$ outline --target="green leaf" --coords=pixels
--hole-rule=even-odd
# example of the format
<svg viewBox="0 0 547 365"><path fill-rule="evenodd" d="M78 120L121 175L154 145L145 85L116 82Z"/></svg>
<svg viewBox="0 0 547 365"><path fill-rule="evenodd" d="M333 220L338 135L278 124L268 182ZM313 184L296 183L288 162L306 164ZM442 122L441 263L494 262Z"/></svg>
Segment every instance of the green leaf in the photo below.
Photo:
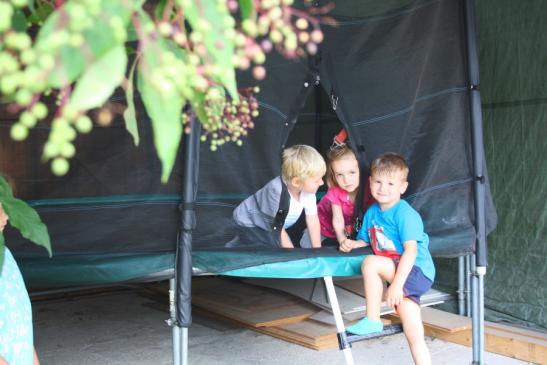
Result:
<svg viewBox="0 0 547 365"><path fill-rule="evenodd" d="M9 218L10 225L19 230L22 236L40 246L44 247L48 251L50 258L52 254L50 239L47 228L42 222L37 212L22 200L16 198L2 197L0 199L2 206Z"/></svg>
<svg viewBox="0 0 547 365"><path fill-rule="evenodd" d="M147 79L146 73L139 69L138 86L146 110L151 119L154 135L154 141L157 153L162 165L162 174L161 179L164 183L168 181L171 172L175 161L182 134L182 129L181 112L184 101L179 95L175 93L163 95L156 90Z"/></svg>
<svg viewBox="0 0 547 365"><path fill-rule="evenodd" d="M193 109L200 122L204 122L208 120L204 106L205 96L205 94L201 92L196 92L195 96L193 100Z"/></svg>
<svg viewBox="0 0 547 365"><path fill-rule="evenodd" d="M13 198L13 194L10 186L6 180L1 176L0 177L0 200L3 197Z"/></svg>
<svg viewBox="0 0 547 365"><path fill-rule="evenodd" d="M227 10L220 12L217 1L197 0L193 0L185 9L185 17L191 25L193 29L198 29L200 20L206 19L211 28L203 33L205 46L214 63L220 67L219 75L212 78L221 84L226 88L233 99L239 101L234 66L232 58L234 53L234 45L233 40L226 37L227 31L234 28L226 25L224 19L227 16L231 16Z"/></svg>
<svg viewBox="0 0 547 365"><path fill-rule="evenodd" d="M239 0L240 13L241 13L242 20L247 19L253 14L254 10L253 1L251 0Z"/></svg>
<svg viewBox="0 0 547 365"><path fill-rule="evenodd" d="M32 24L36 25L40 23L45 21L48 17L54 10L53 6L51 4L44 2L40 2L37 7L34 6L34 2L28 5L31 12L27 20Z"/></svg>
<svg viewBox="0 0 547 365"><path fill-rule="evenodd" d="M175 162L182 134L182 108L185 103L184 99L174 88L160 92L154 85L154 80L153 78L154 70L161 66L159 58L162 53L170 51L162 38L148 38L141 59L138 64L138 74L137 85L145 107L148 114L151 120L154 133L154 142L158 156L162 164L162 174L161 179L163 183L167 182ZM144 28L151 21L147 14L140 12L139 16Z"/></svg>
<svg viewBox="0 0 547 365"><path fill-rule="evenodd" d="M28 0L28 5L27 5L30 11L33 12L35 11L35 7L34 2L36 1L32 0Z"/></svg>
<svg viewBox="0 0 547 365"><path fill-rule="evenodd" d="M18 11L15 11L12 17L12 23L13 29L14 29L19 32L25 32L27 29L27 19L25 15L21 10L16 10Z"/></svg>
<svg viewBox="0 0 547 365"><path fill-rule="evenodd" d="M167 2L166 0L159 0L154 10L154 15L155 19L159 20L163 18L163 13L165 9Z"/></svg>
<svg viewBox="0 0 547 365"><path fill-rule="evenodd" d="M124 28L127 27L134 4L126 5L126 2L112 1L104 1L100 3L102 8L100 13L94 19L95 25L83 32L84 42L84 46L80 47L73 47L68 44L61 46L53 55L56 60L54 69L51 72L47 81L49 87L58 88L73 82L89 67L97 60L113 49L122 44L120 40L116 38L115 33L105 20L109 19L112 13L121 18ZM39 32L35 45L36 49L49 49L50 36L55 33L64 32L66 20L61 16L61 12L68 12L73 3L67 3L66 5L58 9L49 16Z"/></svg>
<svg viewBox="0 0 547 365"><path fill-rule="evenodd" d="M45 247L51 258L51 246L50 239L47 228L42 222L37 212L25 202L14 197L11 188L5 179L0 176L0 202L4 210L8 216L10 225L11 225L20 231L21 235L38 245ZM2 234L1 239L2 241L0 247L4 245L4 238Z"/></svg>
<svg viewBox="0 0 547 365"><path fill-rule="evenodd" d="M128 78L128 84L126 92L127 107L123 114L124 119L126 128L133 138L135 145L138 146L140 141L137 123L136 116L134 101L134 73L138 58L136 58L131 68Z"/></svg>
<svg viewBox="0 0 547 365"><path fill-rule="evenodd" d="M100 106L111 96L114 91L120 84L124 78L127 65L127 57L124 45L112 49L94 62L91 66L86 69L84 74L78 81L72 94L70 104L79 110L86 110Z"/></svg>

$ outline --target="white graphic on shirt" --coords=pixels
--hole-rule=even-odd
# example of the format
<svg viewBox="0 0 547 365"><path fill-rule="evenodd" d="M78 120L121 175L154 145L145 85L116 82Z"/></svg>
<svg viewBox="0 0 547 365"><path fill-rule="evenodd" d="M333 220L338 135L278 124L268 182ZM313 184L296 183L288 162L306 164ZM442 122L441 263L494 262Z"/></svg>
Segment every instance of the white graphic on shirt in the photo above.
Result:
<svg viewBox="0 0 547 365"><path fill-rule="evenodd" d="M370 233L375 235L375 239L377 247L378 250L383 251L396 251L396 249L395 245L392 240L391 240L384 234L384 230L383 227L378 225L374 224L373 228ZM372 237L371 236L371 241L373 241Z"/></svg>

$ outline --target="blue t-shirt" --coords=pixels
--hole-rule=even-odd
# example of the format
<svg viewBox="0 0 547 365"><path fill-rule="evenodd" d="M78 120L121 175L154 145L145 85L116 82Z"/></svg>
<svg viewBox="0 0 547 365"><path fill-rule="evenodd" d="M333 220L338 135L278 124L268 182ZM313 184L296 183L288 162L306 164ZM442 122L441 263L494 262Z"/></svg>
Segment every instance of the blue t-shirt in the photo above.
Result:
<svg viewBox="0 0 547 365"><path fill-rule="evenodd" d="M425 276L433 282L435 275L435 269L431 255L428 248L429 244L429 236L425 233L423 222L418 212L413 208L404 200L400 200L396 205L382 212L378 203L374 204L367 210L363 219L363 224L356 238L372 245L375 254L391 257L400 257L404 251L403 242L411 240L417 241L417 255L414 265L420 268Z"/></svg>

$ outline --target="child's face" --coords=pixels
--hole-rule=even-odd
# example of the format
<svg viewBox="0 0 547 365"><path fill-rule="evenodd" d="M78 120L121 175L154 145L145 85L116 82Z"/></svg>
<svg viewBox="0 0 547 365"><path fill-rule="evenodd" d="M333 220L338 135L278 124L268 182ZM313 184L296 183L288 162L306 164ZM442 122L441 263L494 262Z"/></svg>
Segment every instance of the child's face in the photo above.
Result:
<svg viewBox="0 0 547 365"><path fill-rule="evenodd" d="M308 177L302 180L300 180L300 189L305 192L314 194L317 192L318 188L324 184L323 179L323 175L318 174L320 175L316 175Z"/></svg>
<svg viewBox="0 0 547 365"><path fill-rule="evenodd" d="M3 232L8 220L9 219L2 206L0 202L0 232Z"/></svg>
<svg viewBox="0 0 547 365"><path fill-rule="evenodd" d="M399 202L401 196L406 190L408 186L408 183L405 178L402 171L398 170L390 173L373 174L369 179L370 183L371 194L379 204L382 210L385 210L390 208Z"/></svg>
<svg viewBox="0 0 547 365"><path fill-rule="evenodd" d="M360 176L359 173L359 168L357 160L353 157L346 158L340 159L331 162L331 168L334 175L334 178L339 187L343 189L349 193L353 193L358 189Z"/></svg>

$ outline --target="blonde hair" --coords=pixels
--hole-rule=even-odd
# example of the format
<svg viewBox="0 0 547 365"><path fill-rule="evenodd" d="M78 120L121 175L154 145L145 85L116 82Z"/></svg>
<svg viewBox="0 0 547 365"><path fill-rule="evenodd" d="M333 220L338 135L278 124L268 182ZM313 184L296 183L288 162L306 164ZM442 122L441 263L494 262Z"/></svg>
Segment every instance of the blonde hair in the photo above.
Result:
<svg viewBox="0 0 547 365"><path fill-rule="evenodd" d="M303 179L313 176L324 175L326 171L326 165L322 156L313 147L306 145L294 145L284 150L282 154L282 176L284 181L288 181L295 177Z"/></svg>
<svg viewBox="0 0 547 365"><path fill-rule="evenodd" d="M347 143L342 143L344 144L334 146L330 148L326 155L327 165L326 177L327 179L327 184L330 188L334 186L339 187L335 177L335 174L332 168L332 162L350 157L357 159L355 154L351 148Z"/></svg>
<svg viewBox="0 0 547 365"><path fill-rule="evenodd" d="M380 174L390 174L396 172L402 172L403 181L406 181L408 177L409 169L408 165L405 159L400 155L396 153L388 152L381 155L374 160L371 165L371 175Z"/></svg>

